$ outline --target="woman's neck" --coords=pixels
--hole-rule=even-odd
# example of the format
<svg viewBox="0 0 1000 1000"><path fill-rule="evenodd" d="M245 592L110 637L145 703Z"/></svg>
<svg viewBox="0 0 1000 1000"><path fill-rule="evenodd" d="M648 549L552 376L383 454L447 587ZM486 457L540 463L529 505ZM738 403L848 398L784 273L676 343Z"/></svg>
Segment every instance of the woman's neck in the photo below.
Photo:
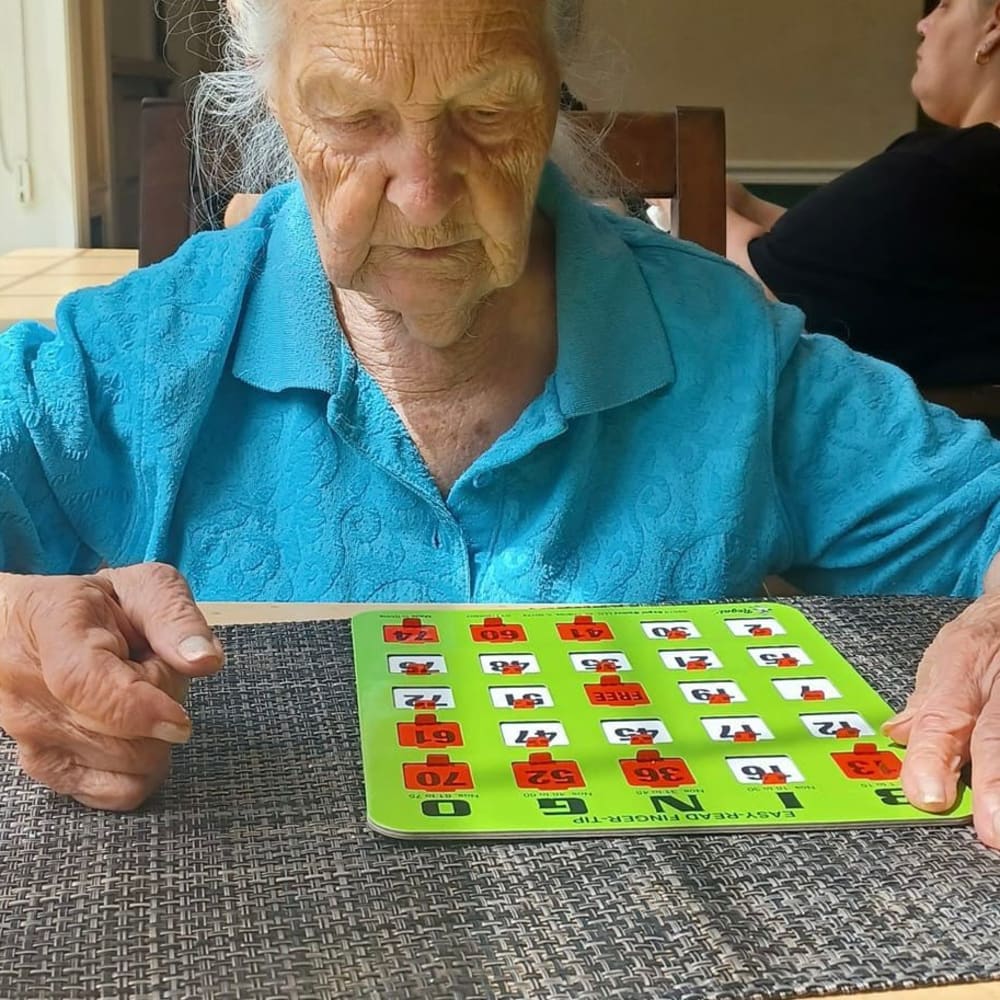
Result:
<svg viewBox="0 0 1000 1000"><path fill-rule="evenodd" d="M1000 125L1000 75L994 85L982 88L972 103L960 124L962 128L967 128L982 124Z"/></svg>
<svg viewBox="0 0 1000 1000"><path fill-rule="evenodd" d="M557 354L556 292L553 231L546 219L536 226L525 272L515 285L493 294L467 322L467 329L446 348L434 348L408 330L404 317L378 310L373 303L350 294L337 294L341 324L359 362L377 382L406 429L442 495L446 497L462 473L515 423L528 404L542 392L546 380L554 370Z"/></svg>

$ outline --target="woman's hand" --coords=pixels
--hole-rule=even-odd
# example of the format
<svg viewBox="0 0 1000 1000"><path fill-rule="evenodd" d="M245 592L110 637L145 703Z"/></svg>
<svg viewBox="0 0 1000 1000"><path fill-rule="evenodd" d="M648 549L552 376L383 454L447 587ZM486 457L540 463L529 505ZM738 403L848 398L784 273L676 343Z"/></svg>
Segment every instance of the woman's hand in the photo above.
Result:
<svg viewBox="0 0 1000 1000"><path fill-rule="evenodd" d="M231 228L238 225L251 216L262 196L257 194L238 193L233 196L228 203L224 213L224 228Z"/></svg>
<svg viewBox="0 0 1000 1000"><path fill-rule="evenodd" d="M903 789L912 803L931 812L945 812L954 803L959 770L971 760L975 827L982 842L1000 850L1000 592L987 593L941 630L927 650L919 666L915 688L904 711L883 727L888 736L908 746L902 772Z"/></svg>
<svg viewBox="0 0 1000 1000"><path fill-rule="evenodd" d="M672 233L672 200L668 198L647 199L647 216L654 226L668 233Z"/></svg>
<svg viewBox="0 0 1000 1000"><path fill-rule="evenodd" d="M82 577L0 576L0 726L19 744L21 768L32 778L95 809L124 810L136 808L162 784L169 770L171 745L188 741L192 723L181 704L191 677L215 673L224 663L224 652L197 607L182 576L168 565L144 564Z"/></svg>

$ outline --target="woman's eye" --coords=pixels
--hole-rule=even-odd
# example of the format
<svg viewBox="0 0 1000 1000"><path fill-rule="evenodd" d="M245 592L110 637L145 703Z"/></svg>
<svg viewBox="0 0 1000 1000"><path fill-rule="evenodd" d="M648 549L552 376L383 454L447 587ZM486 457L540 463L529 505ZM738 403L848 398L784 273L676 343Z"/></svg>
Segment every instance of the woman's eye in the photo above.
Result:
<svg viewBox="0 0 1000 1000"><path fill-rule="evenodd" d="M490 126L500 123L504 117L504 112L498 109L492 108L470 108L465 110L464 114L466 119L475 125L484 126Z"/></svg>
<svg viewBox="0 0 1000 1000"><path fill-rule="evenodd" d="M376 113L364 113L355 115L333 117L323 120L328 127L344 132L358 132L372 128L378 124L379 119Z"/></svg>

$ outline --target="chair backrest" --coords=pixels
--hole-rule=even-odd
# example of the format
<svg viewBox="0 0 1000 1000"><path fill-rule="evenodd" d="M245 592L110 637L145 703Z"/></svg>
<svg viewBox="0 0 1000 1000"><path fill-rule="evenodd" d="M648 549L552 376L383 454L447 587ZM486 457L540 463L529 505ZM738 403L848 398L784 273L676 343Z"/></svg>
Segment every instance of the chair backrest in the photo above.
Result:
<svg viewBox="0 0 1000 1000"><path fill-rule="evenodd" d="M603 146L637 196L673 199L672 219L674 234L718 253L725 253L725 156L725 117L722 108L678 108L672 111L640 114L624 113L612 116L589 112L572 112L580 122L603 136ZM195 219L187 112L183 101L174 99L144 99L142 106L140 189L139 261L141 267L168 257L195 229Z"/></svg>
<svg viewBox="0 0 1000 1000"><path fill-rule="evenodd" d="M573 112L571 116L598 133L604 133L603 148L638 196L645 198L671 198L673 203L671 216L674 235L697 243L717 253L724 254L726 249L726 147L724 110L720 108L679 107L670 111L654 113L620 113L612 116L591 112Z"/></svg>
<svg viewBox="0 0 1000 1000"><path fill-rule="evenodd" d="M188 117L185 103L178 99L147 98L142 101L140 122L139 267L145 266L169 257L195 229L190 150L188 144Z"/></svg>

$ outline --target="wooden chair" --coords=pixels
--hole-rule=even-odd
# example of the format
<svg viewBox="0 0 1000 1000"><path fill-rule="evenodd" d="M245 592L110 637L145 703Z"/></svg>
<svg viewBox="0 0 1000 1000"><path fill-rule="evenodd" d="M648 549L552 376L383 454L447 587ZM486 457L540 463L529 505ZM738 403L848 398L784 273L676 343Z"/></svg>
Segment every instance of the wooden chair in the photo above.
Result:
<svg viewBox="0 0 1000 1000"><path fill-rule="evenodd" d="M573 112L572 117L598 133L604 132L603 148L638 195L643 198L672 198L672 225L674 234L720 254L726 250L726 157L725 114L722 108L679 107L671 111L656 113L622 113L612 116L589 112Z"/></svg>
<svg viewBox="0 0 1000 1000"><path fill-rule="evenodd" d="M605 115L587 112L572 113L582 124L603 135L603 146L637 196L673 199L673 232L720 254L725 252L725 116L721 108L679 108L664 113ZM186 106L176 99L145 99L142 105L140 191L139 261L140 267L169 257L196 228Z"/></svg>
<svg viewBox="0 0 1000 1000"><path fill-rule="evenodd" d="M175 99L147 98L142 101L140 121L139 238L139 266L143 267L169 257L195 230L195 221L190 150L188 144L188 117L185 102Z"/></svg>

